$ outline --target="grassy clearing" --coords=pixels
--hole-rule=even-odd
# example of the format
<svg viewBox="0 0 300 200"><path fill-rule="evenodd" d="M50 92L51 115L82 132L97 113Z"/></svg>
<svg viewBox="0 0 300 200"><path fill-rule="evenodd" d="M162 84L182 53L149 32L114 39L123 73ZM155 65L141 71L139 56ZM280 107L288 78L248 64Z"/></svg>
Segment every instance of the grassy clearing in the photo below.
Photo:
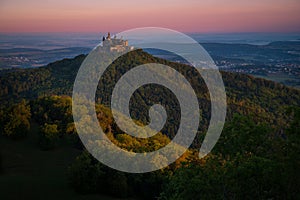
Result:
<svg viewBox="0 0 300 200"><path fill-rule="evenodd" d="M51 151L41 151L37 145L37 135L38 127L37 125L33 125L30 135L25 140L16 141L0 136L0 151L2 158L3 171L0 176L0 199L6 200L13 199L70 199L79 200L83 199L90 200L90 199L117 200L114 198L103 195L80 195L74 192L68 185L66 172L68 167L73 161L80 151L70 147L66 146L59 147Z"/></svg>

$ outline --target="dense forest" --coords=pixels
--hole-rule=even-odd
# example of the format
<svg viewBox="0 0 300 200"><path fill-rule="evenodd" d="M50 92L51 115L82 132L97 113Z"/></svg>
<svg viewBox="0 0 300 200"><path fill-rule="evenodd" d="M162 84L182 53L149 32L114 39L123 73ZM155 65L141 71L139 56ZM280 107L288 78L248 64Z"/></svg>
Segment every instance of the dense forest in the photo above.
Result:
<svg viewBox="0 0 300 200"><path fill-rule="evenodd" d="M203 159L199 160L197 151L200 146L210 119L210 98L206 87L202 79L192 67L156 58L139 49L115 60L99 82L96 97L96 110L99 123L110 140L121 148L136 152L144 152L156 150L168 144L174 136L178 127L179 113L178 103L169 91L164 88L156 86L146 86L138 89L134 94L131 100L130 111L133 118L145 125L148 121L148 108L155 103L160 102L165 106L168 116L167 123L159 133L148 139L139 139L122 132L115 123L109 108L110 95L114 86L121 76L133 67L147 63L161 63L170 66L178 71L186 77L196 91L202 116L197 137L189 150L174 163L166 168L154 172L142 174L135 174L123 173L104 166L88 153L77 135L72 115L72 86L79 68L85 56L81 55L74 58L58 61L41 68L0 72L0 99L1 103L0 118L1 141L14 141L16 145L35 135L33 141L35 151L52 152L65 147L78 150L75 160L64 169L68 185L79 194L103 194L123 198L150 199L293 199L299 198L300 178L299 168L300 142L299 132L300 128L300 91L269 81L241 74L221 72L226 89L228 107L225 127L217 144L211 153ZM6 170L4 150L0 149L0 158L1 176L5 176ZM151 96L153 90L160 95ZM137 110L141 107L145 110Z"/></svg>

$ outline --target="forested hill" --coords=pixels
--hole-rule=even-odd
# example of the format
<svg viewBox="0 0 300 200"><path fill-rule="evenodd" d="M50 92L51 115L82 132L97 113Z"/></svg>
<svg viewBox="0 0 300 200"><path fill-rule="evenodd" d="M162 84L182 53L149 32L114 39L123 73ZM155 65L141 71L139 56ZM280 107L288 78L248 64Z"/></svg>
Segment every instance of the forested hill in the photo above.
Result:
<svg viewBox="0 0 300 200"><path fill-rule="evenodd" d="M21 69L7 70L0 72L0 100L2 103L9 102L20 99L21 98L32 99L44 94L71 94L71 88L72 84L75 79L77 71L85 57L83 54L72 59L65 59L52 63L51 63L44 67L27 69Z"/></svg>
<svg viewBox="0 0 300 200"><path fill-rule="evenodd" d="M237 112L241 114L252 114L256 116L255 119L259 121L262 119L271 124L279 124L284 125L288 118L285 114L287 108L291 106L300 106L300 91L274 82L246 75L226 72L222 72L223 80L226 88L228 107L228 117L232 116L233 113ZM39 96L58 95L72 95L72 86L79 68L86 56L80 55L72 59L65 59L49 64L44 67L32 69L22 69L11 71L7 71L0 73L0 99L1 105L5 105L10 102L17 101L23 98L28 99L34 99ZM141 50L136 50L116 60L110 67L110 69L116 69L105 74L103 81L99 83L99 91L104 87L113 86L120 76L133 67L142 64L155 62L169 65L183 74L187 77L195 77L197 78L188 78L194 88L202 105L200 106L205 119L209 119L209 114L210 102L206 87L202 79L195 75L196 72L189 66L164 60L153 56ZM148 105L145 98L140 95L144 92L139 92L136 96ZM108 104L108 99L101 98L98 103ZM208 120L204 120L205 125Z"/></svg>
<svg viewBox="0 0 300 200"><path fill-rule="evenodd" d="M154 57L139 49L119 58L106 70L99 82L95 101L105 105L95 104L96 115L100 125L111 141L116 145L125 150L136 152L151 152L167 145L177 132L180 118L180 108L176 99L168 89L154 85L146 85L135 91L130 100L131 117L138 120L137 124L149 122L148 116L149 106L161 102L166 110L168 118L162 130L154 136L146 139L133 137L123 132L116 124L109 108L111 92L119 78L133 67L147 63L160 63L168 65L183 74L191 84L197 95L201 112L201 118L198 133L190 149L175 162L163 169L143 174L124 173L110 168L99 162L85 150L77 134L72 114L72 87L78 70L86 55L81 55L76 57L55 62L41 68L0 72L0 148L0 183L2 199L9 199L13 193L17 199L51 199L55 198L70 199L103 199L103 196L93 196L97 194L134 199L183 199L187 200L206 199L299 199L299 169L300 142L299 138L300 122L300 91L269 81L241 74L222 72L223 80L225 84L228 104L226 122L220 138L213 150L208 156L199 160L197 151L202 143L210 118L210 101L206 86L196 70L190 66L171 62ZM159 163L167 158L160 154L152 158L153 163ZM19 193L14 191L16 183L21 188ZM89 117L83 117L84 122L89 122ZM176 83L178 77L173 77L172 81ZM75 195L74 191L85 195ZM292 105L299 108L289 109ZM83 107L83 113L88 109ZM164 78L159 75L155 78Z"/></svg>

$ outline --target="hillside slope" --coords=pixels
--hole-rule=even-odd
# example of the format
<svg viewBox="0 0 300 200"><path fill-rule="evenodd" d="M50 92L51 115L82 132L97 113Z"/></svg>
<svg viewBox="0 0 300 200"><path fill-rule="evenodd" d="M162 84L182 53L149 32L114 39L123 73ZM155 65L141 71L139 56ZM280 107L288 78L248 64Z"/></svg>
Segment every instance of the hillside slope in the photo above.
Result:
<svg viewBox="0 0 300 200"><path fill-rule="evenodd" d="M289 119L289 116L285 114L287 108L291 106L300 106L300 91L269 81L242 74L222 72L223 80L226 88L228 109L227 110L227 118L231 118L235 112L245 115L255 115L254 120L259 121L266 122L273 125L281 125L283 128ZM6 105L14 101L18 101L22 98L29 99L34 99L39 96L56 95L72 95L72 87L78 70L86 55L80 55L72 59L66 59L52 63L44 67L33 69L22 70L22 69L0 74L0 101L2 105ZM109 106L110 102L110 97L113 87L120 77L130 69L136 66L147 63L158 63L165 64L179 71L188 79L195 90L199 101L202 112L203 120L201 123L203 131L207 127L210 116L210 102L207 88L199 74L190 66L172 62L155 57L141 50L136 50L117 59L109 68L105 73L98 86L97 97L97 102ZM178 112L178 103L169 92L162 88L155 89L162 95L149 99L146 94L154 88L146 86L136 91L131 101L132 105L132 116L144 122L148 122L147 112L150 105L162 99L166 98L165 104L169 104L166 109L168 114L176 114L174 120L179 119ZM100 93L106 92L107 96L99 98ZM162 132L170 134L170 130L166 130ZM138 108L144 107L146 110L137 110Z"/></svg>

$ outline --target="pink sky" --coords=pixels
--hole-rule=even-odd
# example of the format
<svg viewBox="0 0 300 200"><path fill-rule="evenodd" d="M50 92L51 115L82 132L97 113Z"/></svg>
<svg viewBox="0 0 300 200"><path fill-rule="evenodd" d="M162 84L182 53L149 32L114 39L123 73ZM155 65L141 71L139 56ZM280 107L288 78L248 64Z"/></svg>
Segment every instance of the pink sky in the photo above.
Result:
<svg viewBox="0 0 300 200"><path fill-rule="evenodd" d="M300 32L300 0L204 0L101 0L0 0L0 32L91 32L110 31L115 32L133 28L149 26L164 27L186 32Z"/></svg>

